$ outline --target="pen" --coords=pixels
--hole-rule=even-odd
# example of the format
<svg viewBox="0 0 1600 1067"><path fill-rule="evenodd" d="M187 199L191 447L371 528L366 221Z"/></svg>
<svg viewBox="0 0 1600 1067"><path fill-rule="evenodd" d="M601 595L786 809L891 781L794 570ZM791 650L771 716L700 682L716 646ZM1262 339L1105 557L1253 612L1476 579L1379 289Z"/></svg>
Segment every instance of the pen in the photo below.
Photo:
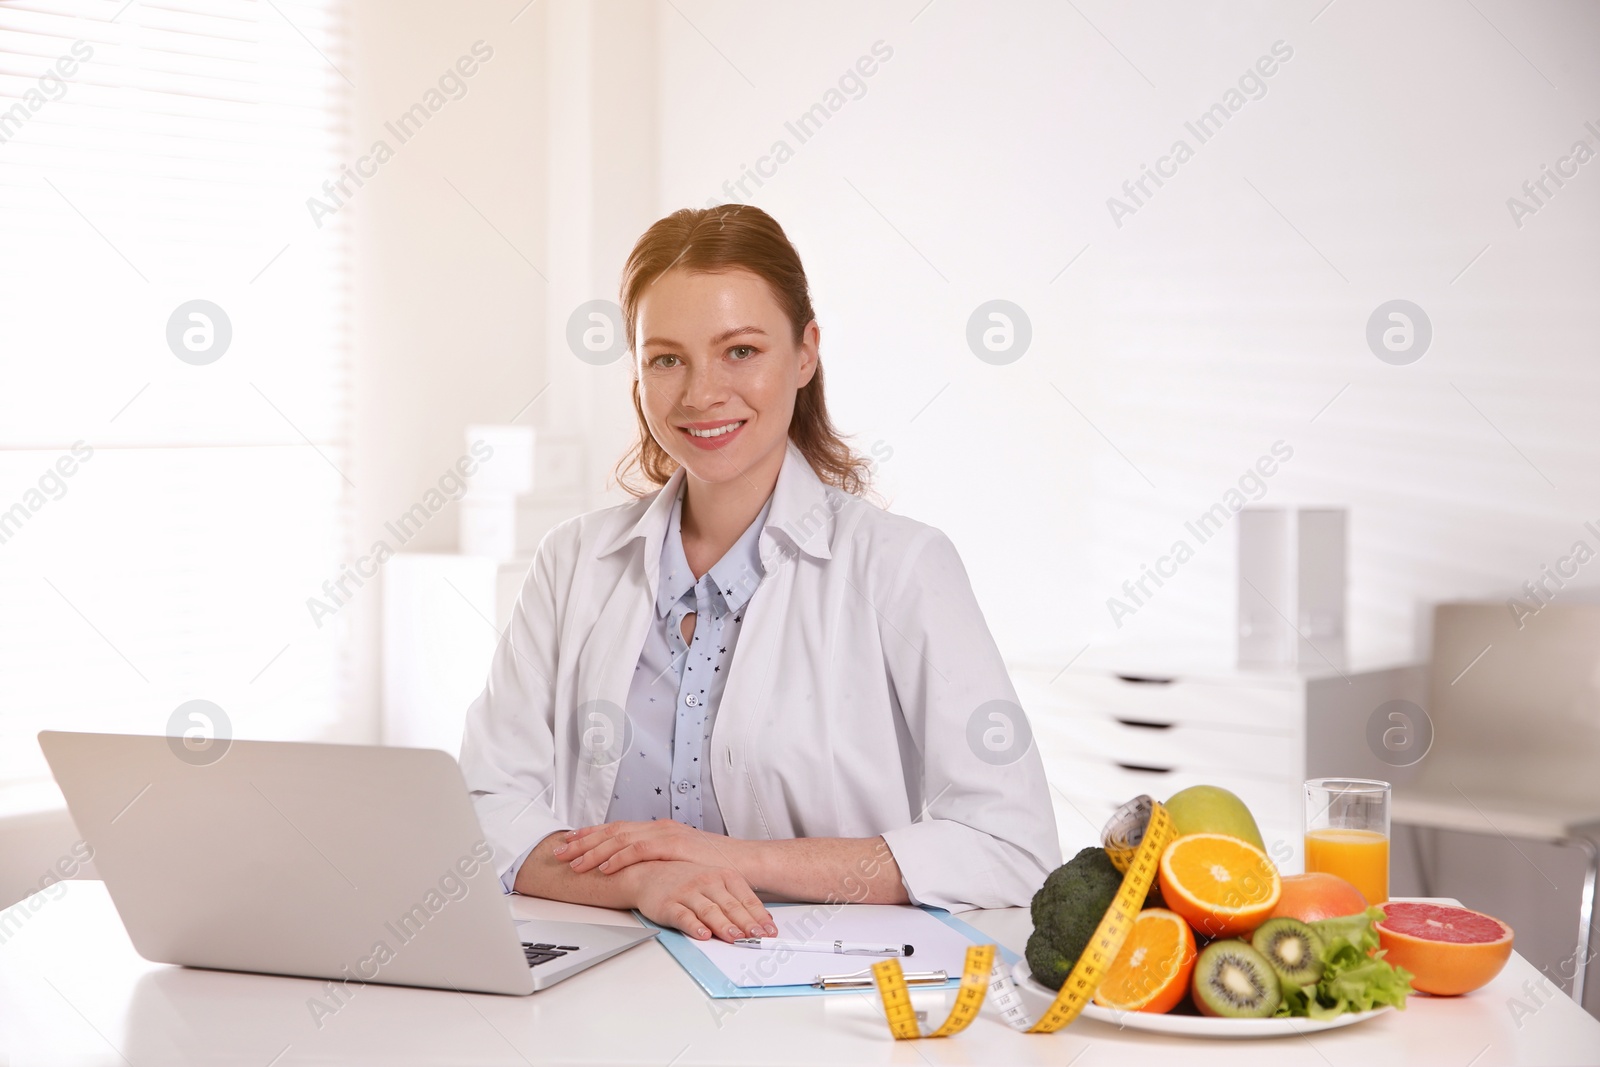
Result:
<svg viewBox="0 0 1600 1067"><path fill-rule="evenodd" d="M826 941L809 941L780 938L739 938L732 943L744 947L766 950L779 950L802 951L860 955L901 956L909 957L915 952L911 944L891 944L840 940Z"/></svg>
<svg viewBox="0 0 1600 1067"><path fill-rule="evenodd" d="M811 984L815 988L829 989L874 988L875 982L869 969L851 974L841 975L817 975ZM908 986L942 985L949 981L948 972L941 970L925 972L905 972L902 977Z"/></svg>

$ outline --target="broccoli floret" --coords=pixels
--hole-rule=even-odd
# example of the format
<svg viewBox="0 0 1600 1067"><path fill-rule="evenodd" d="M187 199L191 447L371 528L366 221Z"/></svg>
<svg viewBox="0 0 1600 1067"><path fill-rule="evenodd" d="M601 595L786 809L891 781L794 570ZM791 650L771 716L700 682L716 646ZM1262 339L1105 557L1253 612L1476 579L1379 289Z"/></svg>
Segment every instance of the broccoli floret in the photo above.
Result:
<svg viewBox="0 0 1600 1067"><path fill-rule="evenodd" d="M1075 959L1064 956L1054 949L1045 937L1037 929L1029 936L1026 946L1025 955L1032 977L1041 984L1059 991L1075 963Z"/></svg>
<svg viewBox="0 0 1600 1067"><path fill-rule="evenodd" d="M1089 846L1050 874L1030 903L1034 929L1026 945L1025 955L1034 979L1050 988L1059 989L1112 903L1123 877L1111 862L1103 848Z"/></svg>

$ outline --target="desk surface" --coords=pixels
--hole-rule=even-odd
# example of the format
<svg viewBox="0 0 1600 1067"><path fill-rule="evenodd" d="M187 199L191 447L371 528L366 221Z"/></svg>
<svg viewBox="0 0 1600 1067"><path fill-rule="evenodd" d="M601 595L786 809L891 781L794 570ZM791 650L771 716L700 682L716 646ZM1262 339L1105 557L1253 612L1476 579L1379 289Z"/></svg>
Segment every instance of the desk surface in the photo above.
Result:
<svg viewBox="0 0 1600 1067"><path fill-rule="evenodd" d="M890 1038L874 994L725 1001L710 1001L657 943L644 945L531 997L517 998L374 986L360 988L341 1011L316 1023L306 1002L322 988L317 981L196 970L148 963L135 954L101 882L70 882L54 900L43 894L0 914L0 1063L133 1065L193 1063L288 1067L297 1064L513 1064L546 1063L688 1065L805 1064L1063 1064L1067 1063L1310 1064L1325 1067L1436 1064L1463 1067L1600 1063L1600 1024L1550 985L1537 1001L1529 993L1542 976L1518 954L1491 986L1460 999L1413 997L1407 1009L1353 1027L1304 1037L1249 1041L1194 1041L1133 1032L1083 1019L1055 1035L1017 1035L986 1012L967 1032L950 1039L897 1043ZM632 922L626 914L518 897L512 902L517 917ZM964 913L963 918L1019 951L1030 927L1025 909ZM916 995L941 1018L945 992ZM1532 1013L1512 1012L1511 998L1519 998Z"/></svg>

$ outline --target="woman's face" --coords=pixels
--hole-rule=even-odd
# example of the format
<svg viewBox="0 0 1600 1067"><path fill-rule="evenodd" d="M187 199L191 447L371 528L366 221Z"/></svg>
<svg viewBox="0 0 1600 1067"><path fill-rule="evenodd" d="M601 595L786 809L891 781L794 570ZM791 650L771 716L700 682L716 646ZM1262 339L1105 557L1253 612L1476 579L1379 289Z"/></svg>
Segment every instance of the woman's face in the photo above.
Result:
<svg viewBox="0 0 1600 1067"><path fill-rule="evenodd" d="M708 274L673 268L648 285L638 305L634 344L642 410L655 441L693 477L706 482L723 482L780 468L798 390L810 381L817 364L819 326L808 322L800 342L794 342L791 324L764 279L742 268Z"/></svg>

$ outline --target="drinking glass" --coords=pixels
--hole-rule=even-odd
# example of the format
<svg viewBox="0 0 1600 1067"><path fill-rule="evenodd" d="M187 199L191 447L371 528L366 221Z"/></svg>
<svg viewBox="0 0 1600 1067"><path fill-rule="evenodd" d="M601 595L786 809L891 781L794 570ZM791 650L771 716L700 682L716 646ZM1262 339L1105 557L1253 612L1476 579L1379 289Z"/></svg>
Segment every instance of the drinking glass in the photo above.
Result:
<svg viewBox="0 0 1600 1067"><path fill-rule="evenodd" d="M1363 894L1369 905L1380 905L1389 899L1390 783L1382 781L1346 778L1318 778L1305 782L1306 802L1305 870L1309 873L1318 872L1334 874L1350 882Z"/></svg>

